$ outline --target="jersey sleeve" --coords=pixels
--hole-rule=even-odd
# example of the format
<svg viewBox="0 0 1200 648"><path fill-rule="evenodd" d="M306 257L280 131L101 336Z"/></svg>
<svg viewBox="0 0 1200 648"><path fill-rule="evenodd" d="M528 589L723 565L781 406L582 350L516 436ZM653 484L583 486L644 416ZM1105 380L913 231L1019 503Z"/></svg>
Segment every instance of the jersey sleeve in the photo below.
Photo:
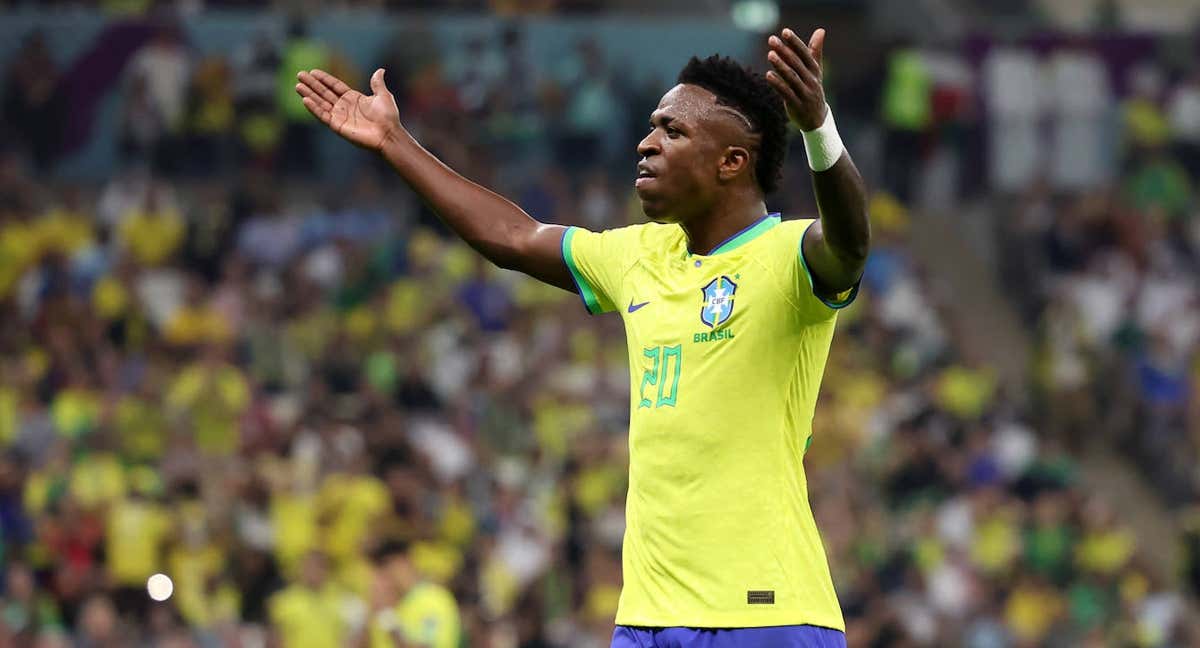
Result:
<svg viewBox="0 0 1200 648"><path fill-rule="evenodd" d="M817 221L811 218L802 225L800 237L796 245L797 287L802 308L806 310L814 310L820 313L828 314L849 306L857 297L861 281L857 282L850 288L835 296L831 299L817 294L814 279L804 254L803 241L808 229Z"/></svg>
<svg viewBox="0 0 1200 648"><path fill-rule="evenodd" d="M571 274L583 302L589 313L597 314L616 310L621 300L621 281L628 267L636 240L631 227L594 232L578 227L568 227L564 232L562 240L562 257Z"/></svg>

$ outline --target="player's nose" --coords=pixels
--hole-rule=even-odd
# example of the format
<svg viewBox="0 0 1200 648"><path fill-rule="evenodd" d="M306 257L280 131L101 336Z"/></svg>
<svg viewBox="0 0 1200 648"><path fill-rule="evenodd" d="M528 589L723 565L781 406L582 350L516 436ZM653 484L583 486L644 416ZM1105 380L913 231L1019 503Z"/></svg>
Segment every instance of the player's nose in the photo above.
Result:
<svg viewBox="0 0 1200 648"><path fill-rule="evenodd" d="M643 158L658 154L660 151L655 132L651 132L638 144L637 149L638 154Z"/></svg>

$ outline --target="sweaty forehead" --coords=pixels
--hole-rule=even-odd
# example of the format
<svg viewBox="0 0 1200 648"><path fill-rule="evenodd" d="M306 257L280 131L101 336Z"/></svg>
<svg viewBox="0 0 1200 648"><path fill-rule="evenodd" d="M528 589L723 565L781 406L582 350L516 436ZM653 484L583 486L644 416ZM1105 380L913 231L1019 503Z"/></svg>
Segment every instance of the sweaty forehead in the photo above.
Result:
<svg viewBox="0 0 1200 648"><path fill-rule="evenodd" d="M678 84L663 95L656 110L651 115L652 120L657 116L666 117L696 126L717 128L723 131L731 127L744 133L749 133L750 125L746 117L733 108L719 104L714 93L700 86L691 84Z"/></svg>
<svg viewBox="0 0 1200 648"><path fill-rule="evenodd" d="M716 95L710 91L700 86L689 84L678 84L665 93L658 104L657 111L669 112L673 117L680 118L687 116L694 116L710 110L716 105Z"/></svg>

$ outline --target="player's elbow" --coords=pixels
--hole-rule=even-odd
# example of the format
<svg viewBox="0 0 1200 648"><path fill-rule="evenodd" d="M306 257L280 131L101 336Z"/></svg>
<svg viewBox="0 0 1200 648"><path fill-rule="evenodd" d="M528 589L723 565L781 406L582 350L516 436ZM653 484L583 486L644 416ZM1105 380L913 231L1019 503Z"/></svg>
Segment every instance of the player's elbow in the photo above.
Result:
<svg viewBox="0 0 1200 648"><path fill-rule="evenodd" d="M844 266L860 269L865 266L869 254L870 246L870 236L869 231L864 234L860 240L853 241L843 253L839 256Z"/></svg>
<svg viewBox="0 0 1200 648"><path fill-rule="evenodd" d="M474 246L480 254L497 267L506 270L514 270L519 269L519 257L509 245L488 241Z"/></svg>
<svg viewBox="0 0 1200 648"><path fill-rule="evenodd" d="M870 230L868 225L862 231L841 241L836 246L830 245L830 251L840 269L839 274L851 283L856 282L861 276L865 269L870 249Z"/></svg>
<svg viewBox="0 0 1200 648"><path fill-rule="evenodd" d="M850 272L859 273L865 265L869 254L870 246L870 238L869 229L860 235L852 237L848 240L839 242L838 246L830 246L830 251L840 266Z"/></svg>
<svg viewBox="0 0 1200 648"><path fill-rule="evenodd" d="M489 260L497 267L504 270L514 270L519 271L523 269L518 256L504 252L489 255Z"/></svg>

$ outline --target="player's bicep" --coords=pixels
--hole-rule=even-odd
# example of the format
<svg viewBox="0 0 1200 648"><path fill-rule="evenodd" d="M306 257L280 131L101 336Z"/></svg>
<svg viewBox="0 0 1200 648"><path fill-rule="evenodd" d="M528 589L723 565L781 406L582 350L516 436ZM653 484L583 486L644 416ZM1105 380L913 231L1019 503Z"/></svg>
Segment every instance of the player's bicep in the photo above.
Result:
<svg viewBox="0 0 1200 648"><path fill-rule="evenodd" d="M518 252L518 266L514 268L536 279L571 292L578 292L562 254L562 241L567 228L560 225L538 223L525 237Z"/></svg>
<svg viewBox="0 0 1200 648"><path fill-rule="evenodd" d="M828 308L836 310L849 306L857 295L861 278L861 268L856 272L853 280L848 279L848 271L832 254L824 243L820 220L813 220L807 227L802 236L797 254L800 273L798 290L800 290L802 299L810 300L815 299Z"/></svg>

